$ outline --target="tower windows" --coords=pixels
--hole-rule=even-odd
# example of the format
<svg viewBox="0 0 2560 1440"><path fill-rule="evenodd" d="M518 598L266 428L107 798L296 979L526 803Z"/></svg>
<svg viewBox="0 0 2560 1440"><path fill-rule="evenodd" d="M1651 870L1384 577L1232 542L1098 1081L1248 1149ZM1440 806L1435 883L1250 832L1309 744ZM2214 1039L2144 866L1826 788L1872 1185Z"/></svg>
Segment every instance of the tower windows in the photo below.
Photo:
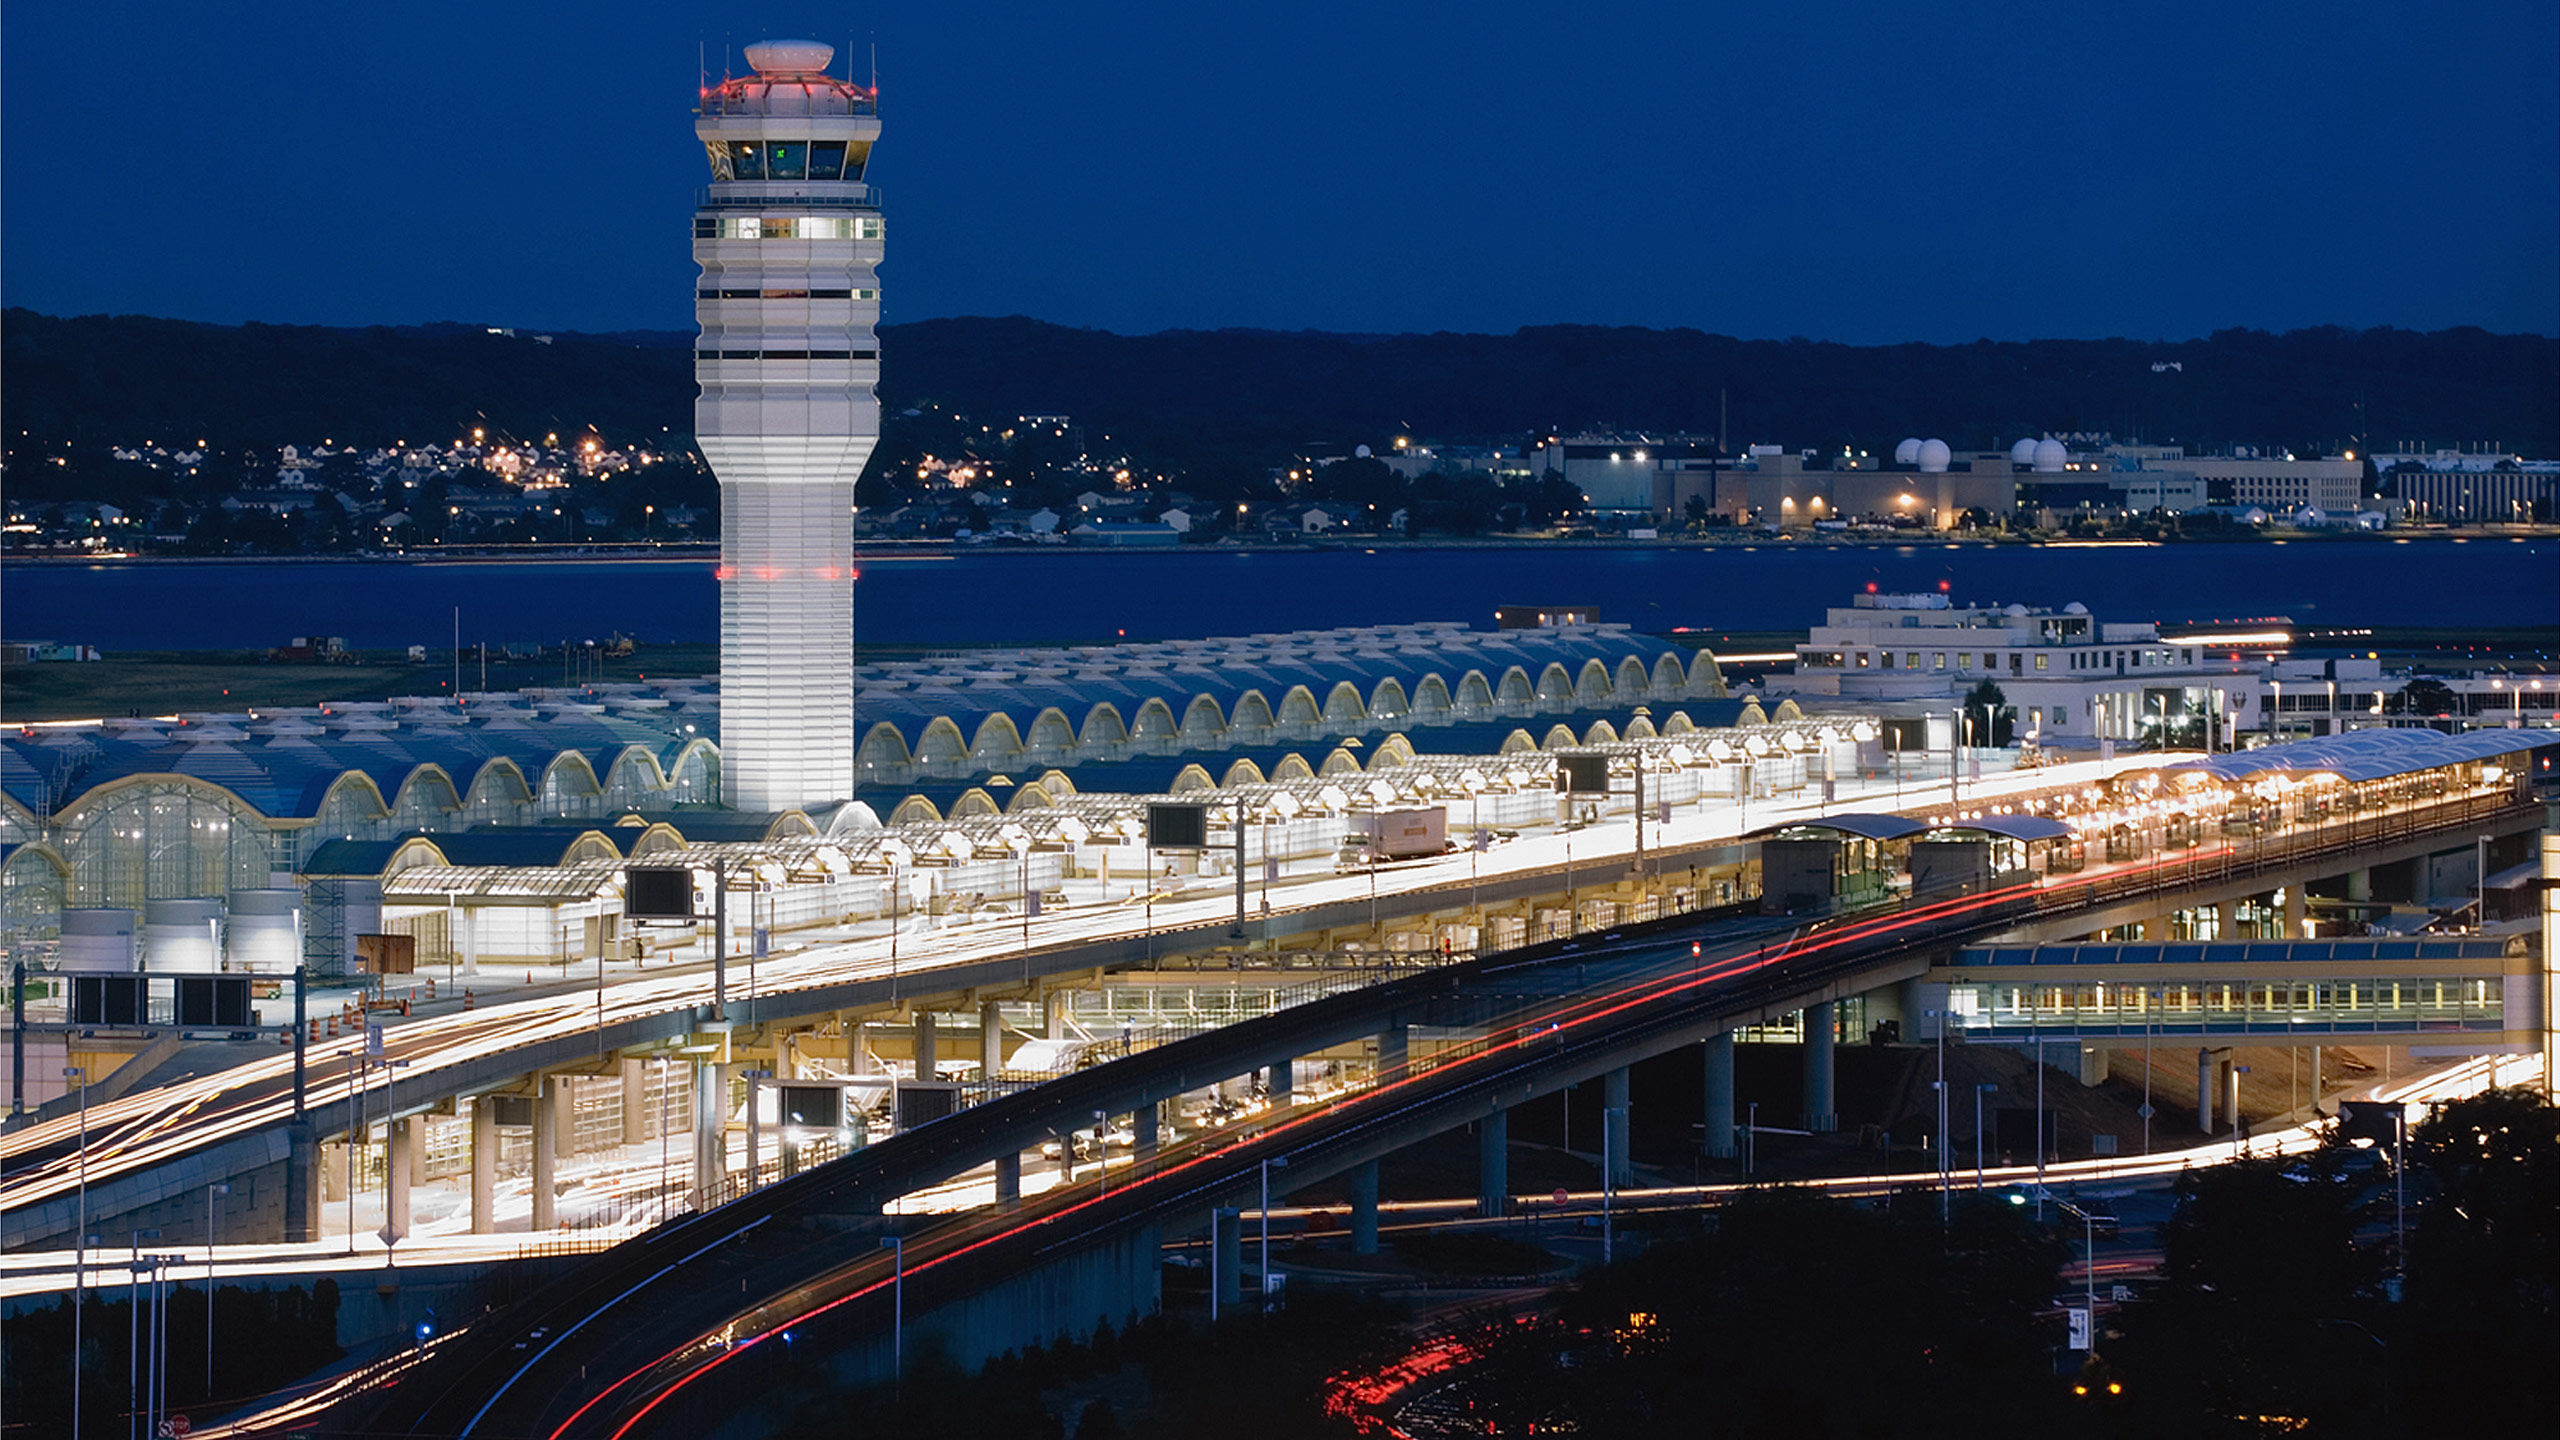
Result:
<svg viewBox="0 0 2560 1440"><path fill-rule="evenodd" d="M867 141L770 139L710 142L714 181L806 180L821 181L860 181L867 162Z"/></svg>
<svg viewBox="0 0 2560 1440"><path fill-rule="evenodd" d="M884 222L877 216L727 217L698 216L693 223L696 239L767 240L879 240L884 238Z"/></svg>
<svg viewBox="0 0 2560 1440"><path fill-rule="evenodd" d="M876 302L879 297L878 289L804 289L700 288L697 292L697 299L786 300L850 300L862 302Z"/></svg>

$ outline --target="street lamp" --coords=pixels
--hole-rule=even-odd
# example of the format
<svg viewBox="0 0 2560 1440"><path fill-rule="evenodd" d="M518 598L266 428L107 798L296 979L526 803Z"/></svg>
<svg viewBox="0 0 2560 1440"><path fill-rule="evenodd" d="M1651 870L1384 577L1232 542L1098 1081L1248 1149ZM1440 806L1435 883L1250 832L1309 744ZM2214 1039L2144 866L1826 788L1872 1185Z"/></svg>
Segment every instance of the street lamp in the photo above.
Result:
<svg viewBox="0 0 2560 1440"><path fill-rule="evenodd" d="M1270 1171L1275 1165L1285 1169L1289 1159L1284 1155L1266 1158L1260 1164L1261 1205L1260 1210L1260 1283L1263 1296L1262 1309L1267 1312L1270 1307L1270 1296L1272 1292L1272 1277L1270 1265Z"/></svg>
<svg viewBox="0 0 2560 1440"><path fill-rule="evenodd" d="M1627 1106L1604 1108L1603 1141L1603 1211L1604 1265L1614 1262L1614 1220L1613 1216L1615 1169L1614 1138L1627 1113Z"/></svg>
<svg viewBox="0 0 2560 1440"><path fill-rule="evenodd" d="M139 1241L144 1238L159 1239L162 1233L158 1228L139 1228L130 1231L129 1294L128 1397L139 1397L142 1393L140 1379L141 1374L142 1334L139 1323L141 1308L141 1278L144 1272L143 1258L139 1250ZM129 1412L129 1417L139 1421L139 1412Z"/></svg>
<svg viewBox="0 0 2560 1440"><path fill-rule="evenodd" d="M226 1182L217 1182L209 1187L207 1194L208 1235L207 1239L206 1302L206 1395L209 1400L214 1393L213 1384L214 1345L213 1330L215 1286L214 1282L215 1262L214 1248L217 1223L216 1197L231 1194L232 1186Z"/></svg>
<svg viewBox="0 0 2560 1440"><path fill-rule="evenodd" d="M1976 1172L1976 1194L1980 1193L1984 1187L1983 1097L1998 1091L1995 1083L1984 1082L1975 1085Z"/></svg>
<svg viewBox="0 0 2560 1440"><path fill-rule="evenodd" d="M73 1295L74 1341L72 1360L72 1434L80 1434L81 1394L80 1357L82 1346L82 1319L85 1308L85 1250L87 1246L85 1198L86 1139L85 1130L86 1093L86 1067L68 1066L62 1072L65 1082L78 1087L79 1137L77 1156L78 1173L75 1242L75 1279Z"/></svg>
<svg viewBox="0 0 2560 1440"><path fill-rule="evenodd" d="M1932 1083L1936 1096L1936 1142L1938 1178L1941 1200L1942 1226L1951 1219L1951 1178L1948 1134L1949 1109L1945 1075L1945 1032L1948 1016L1946 1011L1924 1010L1924 1018L1935 1022L1935 1037L1937 1057L1937 1079Z"/></svg>
<svg viewBox="0 0 2560 1440"><path fill-rule="evenodd" d="M881 1247L893 1249L893 1374L902 1384L903 1372L903 1236L888 1236L881 1240Z"/></svg>

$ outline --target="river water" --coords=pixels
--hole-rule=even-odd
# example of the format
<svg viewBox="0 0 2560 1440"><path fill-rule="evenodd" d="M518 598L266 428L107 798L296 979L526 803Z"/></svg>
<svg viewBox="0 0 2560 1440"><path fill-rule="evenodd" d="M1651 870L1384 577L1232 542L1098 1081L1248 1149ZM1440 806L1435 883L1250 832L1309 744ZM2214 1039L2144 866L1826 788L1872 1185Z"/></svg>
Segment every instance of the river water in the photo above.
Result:
<svg viewBox="0 0 2560 1440"><path fill-rule="evenodd" d="M1046 644L1177 638L1425 620L1489 626L1500 603L1584 604L1643 630L1755 631L1801 629L1870 584L1889 592L1945 589L1957 603L2084 604L2101 616L2192 624L2285 618L2300 626L2560 626L2560 543L2544 537L2123 546L1823 545L1784 543L1709 548L1541 546L1160 552L1011 551L865 557L857 584L857 635L864 644ZM648 644L716 641L718 581L706 560L616 560L579 562L10 562L0 566L0 620L8 637L80 641L108 650L255 648L309 633L340 635L356 646L449 645L458 606L464 642L511 644L627 633Z"/></svg>

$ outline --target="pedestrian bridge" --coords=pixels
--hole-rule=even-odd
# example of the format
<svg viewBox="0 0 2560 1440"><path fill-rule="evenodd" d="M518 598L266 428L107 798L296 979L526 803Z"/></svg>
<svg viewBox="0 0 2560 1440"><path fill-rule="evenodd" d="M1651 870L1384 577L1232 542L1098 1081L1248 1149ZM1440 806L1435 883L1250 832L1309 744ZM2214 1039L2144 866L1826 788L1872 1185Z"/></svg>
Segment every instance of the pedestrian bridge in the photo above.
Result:
<svg viewBox="0 0 2560 1440"><path fill-rule="evenodd" d="M2539 1049L2544 1020L2543 971L2533 936L1968 946L1924 976L1911 1012L1921 1016L1920 1039L1962 1038L1975 1043L2210 1040L2228 1044L2408 1046L2420 1054L2527 1053Z"/></svg>

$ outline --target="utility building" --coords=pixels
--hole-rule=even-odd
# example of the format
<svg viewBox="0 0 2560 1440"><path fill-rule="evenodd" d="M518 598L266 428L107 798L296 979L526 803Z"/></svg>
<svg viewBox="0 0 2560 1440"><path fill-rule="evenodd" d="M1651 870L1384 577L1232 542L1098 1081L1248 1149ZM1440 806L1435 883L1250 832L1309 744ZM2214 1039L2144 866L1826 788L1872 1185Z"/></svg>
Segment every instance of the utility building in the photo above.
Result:
<svg viewBox="0 0 2560 1440"><path fill-rule="evenodd" d="M722 486L721 645L722 799L739 810L771 811L849 798L854 790L852 513L854 484L878 441L878 313L883 221L865 171L879 128L874 92L827 73L833 47L806 41L769 41L745 48L753 73L704 91L696 124L713 172L696 211L698 442Z"/></svg>

